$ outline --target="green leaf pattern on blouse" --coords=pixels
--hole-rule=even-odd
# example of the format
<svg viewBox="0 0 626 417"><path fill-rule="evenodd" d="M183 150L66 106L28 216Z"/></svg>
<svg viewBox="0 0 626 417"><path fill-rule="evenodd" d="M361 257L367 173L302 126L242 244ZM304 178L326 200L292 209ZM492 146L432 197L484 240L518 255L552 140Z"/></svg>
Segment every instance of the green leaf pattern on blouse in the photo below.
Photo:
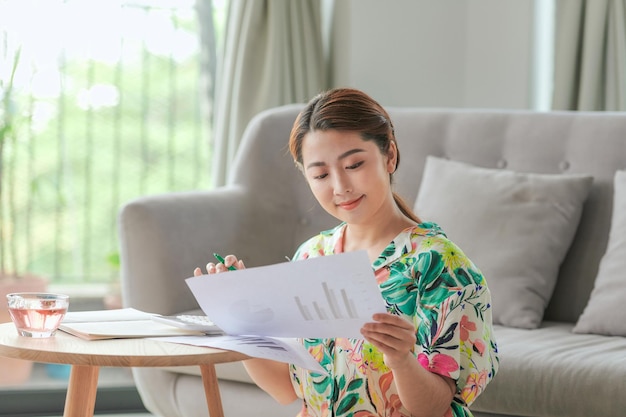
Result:
<svg viewBox="0 0 626 417"><path fill-rule="evenodd" d="M455 244L448 239L437 224L423 223L399 234L383 251L372 265L380 289L389 312L402 316L413 322L417 329L416 360L429 371L450 377L456 381L457 391L446 417L472 416L468 407L485 388L497 372L499 361L491 323L491 299L485 280L480 271ZM409 412L403 407L393 381L393 373L384 363L382 353L370 344L360 339L337 338L333 339L305 339L301 342L330 374L322 375L291 365L290 370L292 382L297 394L304 400L299 417L327 417L410 416ZM295 260L343 252L343 236L346 224L342 223L335 228L324 232L302 244L294 256Z"/></svg>

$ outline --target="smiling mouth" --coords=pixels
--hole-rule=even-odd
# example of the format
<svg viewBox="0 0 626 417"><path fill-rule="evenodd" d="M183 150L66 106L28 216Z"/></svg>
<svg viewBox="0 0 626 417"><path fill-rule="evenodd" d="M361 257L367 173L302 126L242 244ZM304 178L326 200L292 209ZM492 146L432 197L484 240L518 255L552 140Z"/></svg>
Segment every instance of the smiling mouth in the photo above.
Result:
<svg viewBox="0 0 626 417"><path fill-rule="evenodd" d="M339 207L346 210L351 210L355 208L359 205L362 200L364 196L362 196L358 198L350 201L339 203L336 205Z"/></svg>

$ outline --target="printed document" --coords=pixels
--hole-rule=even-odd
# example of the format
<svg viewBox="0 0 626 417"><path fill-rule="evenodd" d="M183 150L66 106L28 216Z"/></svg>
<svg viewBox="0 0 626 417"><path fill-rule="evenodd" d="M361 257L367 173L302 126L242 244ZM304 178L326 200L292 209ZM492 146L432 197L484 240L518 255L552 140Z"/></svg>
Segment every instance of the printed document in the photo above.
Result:
<svg viewBox="0 0 626 417"><path fill-rule="evenodd" d="M375 279L366 251L359 251L227 272L216 275L206 275L189 278L186 281L204 313L216 324L229 335L255 335L276 337L323 338L343 337L348 338L361 338L360 329L364 323L371 321L374 313L386 311L385 304Z"/></svg>
<svg viewBox="0 0 626 417"><path fill-rule="evenodd" d="M255 357L265 358L295 364L320 373L326 373L319 364L295 338L361 338L360 329L364 323L371 321L373 313L386 312L386 307L365 250L297 261L189 278L186 281L204 313L225 332L228 336L163 338L159 340L233 350Z"/></svg>
<svg viewBox="0 0 626 417"><path fill-rule="evenodd" d="M276 338L257 336L183 336L181 337L170 337L154 338L154 340L198 346L202 346L234 351L245 354L251 357L269 359L280 362L294 364L306 369L323 374L328 374L315 359L296 338Z"/></svg>

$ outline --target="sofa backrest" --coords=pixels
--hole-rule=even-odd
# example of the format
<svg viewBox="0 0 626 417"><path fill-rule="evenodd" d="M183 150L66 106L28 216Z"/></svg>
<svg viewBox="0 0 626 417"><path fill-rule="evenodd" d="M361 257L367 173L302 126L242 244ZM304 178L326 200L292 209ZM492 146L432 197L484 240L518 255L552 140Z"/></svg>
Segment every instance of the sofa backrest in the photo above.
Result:
<svg viewBox="0 0 626 417"><path fill-rule="evenodd" d="M576 236L560 269L558 282L544 319L575 322L587 303L595 278L600 260L606 248L611 216L613 177L616 170L626 169L626 113L596 112L553 112L404 108L388 108L394 125L401 155L400 167L395 175L395 188L411 205L415 202L427 156L431 155L460 161L483 167L547 174L588 174L594 177L592 189L586 202ZM289 131L302 105L296 104L272 109L259 114L247 129L229 182L251 188L258 197L253 204L258 205L258 220L270 226L259 238L278 243L271 259L255 259L256 263L276 262L293 253L298 244L321 230L331 227L337 223L316 204L302 176L295 167L287 147Z"/></svg>

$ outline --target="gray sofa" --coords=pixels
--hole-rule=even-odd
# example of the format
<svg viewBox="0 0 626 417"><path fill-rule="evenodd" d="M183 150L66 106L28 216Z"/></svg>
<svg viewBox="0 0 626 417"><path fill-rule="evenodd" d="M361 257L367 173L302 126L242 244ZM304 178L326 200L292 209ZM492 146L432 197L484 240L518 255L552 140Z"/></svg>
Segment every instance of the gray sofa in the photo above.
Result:
<svg viewBox="0 0 626 417"><path fill-rule="evenodd" d="M556 416L579 417L626 415L626 337L582 327L578 321L588 305L609 239L613 211L613 188L615 172L626 169L626 113L538 113L522 111L390 108L402 158L394 186L428 220L436 220L453 240L457 240L484 272L493 294L495 330L501 360L499 373L471 407L476 416ZM120 211L119 224L124 305L151 312L171 314L199 308L184 281L196 267L207 263L212 252L239 254L249 267L281 262L306 238L337 223L318 207L287 151L287 139L300 105L291 105L262 112L248 126L227 186L211 190L148 196L130 202ZM162 417L207 416L203 390L197 369L134 369L135 382L148 410ZM226 416L295 416L299 405L280 406L249 382L239 363L217 367ZM532 200L531 211L538 209L537 201L549 200L550 213L532 212L527 226L518 224L516 204L504 208L511 218L500 224L488 210L466 217L465 206L498 207L486 199L507 194L519 185L533 190L511 193L512 198L521 198L520 205ZM470 196L496 189L493 195L451 203L436 193L447 186L429 184L446 178L437 170L446 169L448 160L463 162L456 169L458 196L477 184L463 179L481 178L478 190L470 190ZM497 263L504 259L507 265L521 262L530 275L540 273L532 286L515 286L526 277L501 278ZM495 171L508 175L531 175L513 178L513 185L499 189L489 181L500 178ZM495 230L496 248L481 247L482 231L489 234ZM626 298L625 274L620 284L610 287ZM533 199L535 185L546 186L543 197ZM447 204L456 204L447 216L438 217ZM619 320L626 322L625 310L615 309ZM427 187L422 184L425 169L431 172ZM531 251L544 245L548 248L538 255ZM523 236L526 242L505 241ZM521 233L509 230L499 231L522 226ZM562 188L560 179L572 180ZM517 252L520 259L505 259ZM530 319L519 321L530 311Z"/></svg>

